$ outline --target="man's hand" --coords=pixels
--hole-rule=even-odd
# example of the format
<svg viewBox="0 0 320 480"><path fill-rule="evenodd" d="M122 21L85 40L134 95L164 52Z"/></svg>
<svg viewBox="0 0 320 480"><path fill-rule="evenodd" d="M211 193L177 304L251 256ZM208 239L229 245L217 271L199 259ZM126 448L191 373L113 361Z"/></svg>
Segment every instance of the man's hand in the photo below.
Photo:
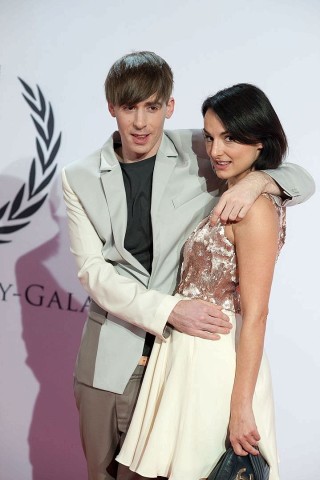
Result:
<svg viewBox="0 0 320 480"><path fill-rule="evenodd" d="M244 178L224 192L215 208L213 210L211 217L211 225L215 225L218 219L223 223L239 221L245 216L255 201L260 195L262 193L268 193L281 196L280 189L274 180L266 173L262 171L254 171L256 172L251 172Z"/></svg>
<svg viewBox="0 0 320 480"><path fill-rule="evenodd" d="M202 300L194 299L190 300L180 300L172 311L167 322L180 332L206 339L217 340L220 338L220 334L228 334L232 327L232 325L227 315L222 312L222 307L216 305Z"/></svg>

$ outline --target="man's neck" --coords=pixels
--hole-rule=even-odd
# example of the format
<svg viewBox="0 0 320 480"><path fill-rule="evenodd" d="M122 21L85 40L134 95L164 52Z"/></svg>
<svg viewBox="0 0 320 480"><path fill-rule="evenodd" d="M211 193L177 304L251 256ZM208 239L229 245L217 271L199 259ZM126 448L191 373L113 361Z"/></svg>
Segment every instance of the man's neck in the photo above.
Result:
<svg viewBox="0 0 320 480"><path fill-rule="evenodd" d="M155 156L156 155L151 155L145 158L137 158L132 160L127 158L123 155L122 146L120 145L115 149L115 153L117 158L120 163L133 163L140 162L146 160Z"/></svg>

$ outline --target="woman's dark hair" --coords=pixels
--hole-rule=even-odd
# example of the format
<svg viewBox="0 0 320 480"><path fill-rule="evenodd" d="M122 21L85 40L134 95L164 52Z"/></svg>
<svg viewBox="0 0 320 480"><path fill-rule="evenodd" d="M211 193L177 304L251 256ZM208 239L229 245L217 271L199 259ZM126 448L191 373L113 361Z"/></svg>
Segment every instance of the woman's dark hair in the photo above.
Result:
<svg viewBox="0 0 320 480"><path fill-rule="evenodd" d="M205 100L202 106L202 115L205 116L207 110L211 110L217 115L227 131L233 139L239 143L253 145L259 143L263 143L263 148L253 166L257 170L277 168L281 163L286 153L288 146L286 136L279 119L270 102L266 95L258 88L254 85L242 83L222 90Z"/></svg>

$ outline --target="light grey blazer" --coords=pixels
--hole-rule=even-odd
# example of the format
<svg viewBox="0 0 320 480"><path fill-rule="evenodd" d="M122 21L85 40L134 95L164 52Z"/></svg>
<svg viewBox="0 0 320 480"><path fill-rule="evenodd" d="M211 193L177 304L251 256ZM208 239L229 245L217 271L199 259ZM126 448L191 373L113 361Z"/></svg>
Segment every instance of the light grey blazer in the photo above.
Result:
<svg viewBox="0 0 320 480"><path fill-rule="evenodd" d="M201 131L182 130L165 132L156 159L153 177L151 212L153 235L153 260L151 277L144 267L123 247L127 221L127 206L121 168L114 152L113 144L116 134L108 140L102 148L83 160L71 164L63 169L62 178L70 232L71 250L75 257L79 271L78 276L82 284L92 299L84 329L76 366L75 375L78 381L94 387L118 393L122 393L143 352L145 330L165 339L167 317L181 297L171 295L175 288L181 249L188 235L203 218L208 215L223 190L223 184L214 174L205 153ZM314 191L314 184L310 175L301 168L291 164L287 164L276 170L268 172L292 199L286 203L293 204L306 200Z"/></svg>

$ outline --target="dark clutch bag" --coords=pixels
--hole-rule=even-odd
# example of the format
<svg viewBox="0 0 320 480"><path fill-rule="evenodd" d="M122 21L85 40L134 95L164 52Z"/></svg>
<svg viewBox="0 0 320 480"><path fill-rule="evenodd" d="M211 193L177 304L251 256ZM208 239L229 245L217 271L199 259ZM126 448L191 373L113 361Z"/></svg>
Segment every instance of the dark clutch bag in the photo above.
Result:
<svg viewBox="0 0 320 480"><path fill-rule="evenodd" d="M225 453L224 453L215 467L209 476L207 480L268 480L269 478L270 467L269 466L261 454L255 455L248 454L247 456L240 456L235 453L232 447L229 447Z"/></svg>

